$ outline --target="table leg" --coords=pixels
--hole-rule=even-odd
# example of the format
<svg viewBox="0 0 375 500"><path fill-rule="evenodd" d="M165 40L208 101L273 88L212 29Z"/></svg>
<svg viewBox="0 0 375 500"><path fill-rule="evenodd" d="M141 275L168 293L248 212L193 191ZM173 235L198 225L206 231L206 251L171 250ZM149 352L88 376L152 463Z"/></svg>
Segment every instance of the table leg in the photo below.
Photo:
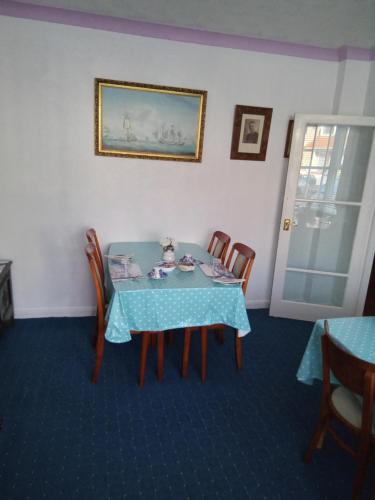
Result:
<svg viewBox="0 0 375 500"><path fill-rule="evenodd" d="M206 326L202 327L201 328L201 377L202 383L204 383L206 379L207 365L207 332L208 330Z"/></svg>
<svg viewBox="0 0 375 500"><path fill-rule="evenodd" d="M151 333L144 332L140 335L142 335L141 352L140 366L139 379L139 385L142 389L144 385L145 372L147 357L148 348L149 346Z"/></svg>
<svg viewBox="0 0 375 500"><path fill-rule="evenodd" d="M189 360L190 346L192 329L188 328L185 328L184 335L183 360L182 358L182 377L187 379Z"/></svg>
<svg viewBox="0 0 375 500"><path fill-rule="evenodd" d="M161 381L163 377L164 371L164 332L161 332L157 334L158 341L157 350L157 372L158 380Z"/></svg>
<svg viewBox="0 0 375 500"><path fill-rule="evenodd" d="M235 360L237 369L240 370L242 367L242 356L241 343L241 339L238 335L237 331L235 331Z"/></svg>

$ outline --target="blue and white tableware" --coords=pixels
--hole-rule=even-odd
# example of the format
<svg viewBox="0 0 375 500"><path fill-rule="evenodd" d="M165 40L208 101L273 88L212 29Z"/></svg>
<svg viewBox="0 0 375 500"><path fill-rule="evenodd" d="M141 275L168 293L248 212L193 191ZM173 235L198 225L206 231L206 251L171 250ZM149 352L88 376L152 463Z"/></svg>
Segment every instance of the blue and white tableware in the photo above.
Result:
<svg viewBox="0 0 375 500"><path fill-rule="evenodd" d="M180 259L179 263L182 264L193 265L195 264L195 260L191 254L186 254Z"/></svg>
<svg viewBox="0 0 375 500"><path fill-rule="evenodd" d="M152 279L163 279L167 277L168 276L166 272L165 272L159 267L154 267L148 274L148 276Z"/></svg>

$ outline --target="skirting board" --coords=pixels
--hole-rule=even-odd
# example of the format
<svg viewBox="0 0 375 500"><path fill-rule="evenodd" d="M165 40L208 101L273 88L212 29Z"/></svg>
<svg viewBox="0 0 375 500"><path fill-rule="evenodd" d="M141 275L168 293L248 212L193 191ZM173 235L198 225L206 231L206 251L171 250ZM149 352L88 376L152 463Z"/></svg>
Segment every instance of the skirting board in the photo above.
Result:
<svg viewBox="0 0 375 500"><path fill-rule="evenodd" d="M270 300L255 300L247 299L246 302L246 308L249 309L268 309L270 305Z"/></svg>
<svg viewBox="0 0 375 500"><path fill-rule="evenodd" d="M54 317L77 317L94 316L96 313L96 306L83 306L79 307L33 308L15 308L15 318L18 319L37 318ZM247 309L261 309L269 307L269 300L247 300L246 305Z"/></svg>
<svg viewBox="0 0 375 500"><path fill-rule="evenodd" d="M54 317L77 317L94 316L96 313L96 306L80 306L82 307L77 307L35 308L15 308L15 319L41 318Z"/></svg>

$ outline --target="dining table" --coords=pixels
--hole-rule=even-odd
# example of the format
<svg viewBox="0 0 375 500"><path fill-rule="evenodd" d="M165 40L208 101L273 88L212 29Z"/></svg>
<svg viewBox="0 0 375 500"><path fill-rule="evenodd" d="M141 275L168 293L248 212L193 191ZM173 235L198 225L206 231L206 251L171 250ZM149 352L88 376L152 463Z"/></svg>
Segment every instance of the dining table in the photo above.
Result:
<svg viewBox="0 0 375 500"><path fill-rule="evenodd" d="M111 295L106 315L107 324L105 337L109 342L120 343L131 341L131 331L163 331L189 327L207 326L220 323L231 327L237 331L237 335L241 337L249 333L251 329L246 309L245 298L240 284L226 284L218 283L204 273L199 264L212 264L213 257L197 243L180 243L175 251L176 263L185 255L191 255L195 260L196 264L193 271L182 271L177 267L168 273L165 279L152 279L148 274L154 267L161 264L162 248L158 242L117 242L110 245L107 258L110 267L113 256L124 255L130 256L133 263L137 264L141 276L131 279L112 279L107 265L106 268L106 283Z"/></svg>
<svg viewBox="0 0 375 500"><path fill-rule="evenodd" d="M371 316L359 316L355 317L347 317L328 319L329 335L335 340L337 344L345 349L355 356L363 360L371 363L375 363L375 317ZM315 380L323 380L321 342L321 337L324 331L324 320L320 319L315 322L308 342L297 372L297 377L298 381L311 385ZM333 376L331 382L337 382Z"/></svg>

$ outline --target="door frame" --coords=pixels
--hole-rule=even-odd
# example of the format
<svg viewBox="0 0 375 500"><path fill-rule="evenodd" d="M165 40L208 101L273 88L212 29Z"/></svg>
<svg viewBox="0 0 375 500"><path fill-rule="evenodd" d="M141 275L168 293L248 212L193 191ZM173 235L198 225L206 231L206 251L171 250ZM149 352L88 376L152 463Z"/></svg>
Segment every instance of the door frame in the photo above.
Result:
<svg viewBox="0 0 375 500"><path fill-rule="evenodd" d="M291 231L283 231L283 219L293 219L293 211L300 166L300 154L302 150L306 125L311 124L366 126L374 128L373 140L369 157L369 164L375 164L375 117L341 115L307 114L299 113L295 115L287 176L285 185L284 198L280 222L271 298L270 305L270 315L315 321L321 317L335 317L357 315L361 315L363 311L375 248L375 203L361 206L361 214L356 231L361 230L364 236L362 242L355 241L353 248L351 261L348 272L347 290L351 291L352 282L360 276L356 296L350 296L346 290L344 302L342 307L308 304L295 301L296 307L300 312L286 313L283 307L282 293L283 293ZM375 200L375 166L373 166L367 174L363 192L362 199L372 194ZM276 279L278 271L282 279ZM326 316L322 315L321 311L325 312ZM290 304L294 301L286 301ZM364 240L368 243L363 245Z"/></svg>

